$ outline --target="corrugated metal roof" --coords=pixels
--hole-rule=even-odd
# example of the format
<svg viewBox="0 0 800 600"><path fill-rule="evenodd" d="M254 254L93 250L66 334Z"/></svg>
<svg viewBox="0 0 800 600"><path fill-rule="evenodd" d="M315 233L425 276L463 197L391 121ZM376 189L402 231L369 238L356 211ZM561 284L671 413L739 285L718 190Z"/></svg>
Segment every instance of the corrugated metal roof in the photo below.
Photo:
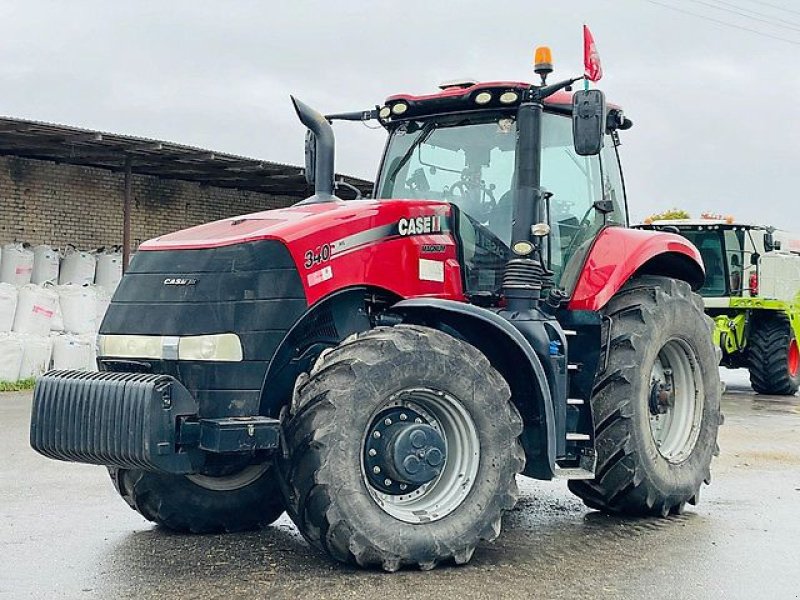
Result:
<svg viewBox="0 0 800 600"><path fill-rule="evenodd" d="M160 140L118 134L51 123L0 116L0 155L15 156L121 171L126 157L131 157L132 173L171 179L186 180L208 185L302 198L311 195L301 167L241 156ZM367 194L371 192L372 183L363 179L337 175L337 180L342 179ZM346 188L339 191L342 198L350 198L355 194Z"/></svg>

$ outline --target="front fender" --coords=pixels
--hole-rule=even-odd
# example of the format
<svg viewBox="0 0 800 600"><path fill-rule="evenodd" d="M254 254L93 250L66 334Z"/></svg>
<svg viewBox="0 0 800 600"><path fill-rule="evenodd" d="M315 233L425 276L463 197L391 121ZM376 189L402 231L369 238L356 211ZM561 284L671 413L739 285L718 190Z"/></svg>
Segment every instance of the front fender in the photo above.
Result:
<svg viewBox="0 0 800 600"><path fill-rule="evenodd" d="M521 413L524 425L522 440L527 459L524 474L538 479L550 479L554 476L556 455L556 427L552 397L544 369L538 356L530 344L512 324L494 312L477 306L449 300L429 298L416 298L398 302L392 308L392 312L398 315L406 322L432 327L463 339L480 350L507 381L511 390L512 401Z"/></svg>
<svg viewBox="0 0 800 600"><path fill-rule="evenodd" d="M660 275L686 281L696 290L704 283L705 273L701 255L695 246L684 237L671 233L629 229L621 227L608 227L600 231L586 258L569 303L569 309L597 311L603 308L619 289L632 277L639 274Z"/></svg>

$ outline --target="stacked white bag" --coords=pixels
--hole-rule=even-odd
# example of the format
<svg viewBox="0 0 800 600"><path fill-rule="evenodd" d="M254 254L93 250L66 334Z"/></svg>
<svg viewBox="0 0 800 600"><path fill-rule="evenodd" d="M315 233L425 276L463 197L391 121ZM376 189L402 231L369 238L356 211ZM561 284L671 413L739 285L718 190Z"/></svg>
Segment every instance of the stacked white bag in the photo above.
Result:
<svg viewBox="0 0 800 600"><path fill-rule="evenodd" d="M97 295L93 286L68 284L57 286L57 290L63 325L63 330L68 333L82 335L96 332L96 299Z"/></svg>
<svg viewBox="0 0 800 600"><path fill-rule="evenodd" d="M14 382L18 380L21 368L23 356L23 345L16 334L0 333L0 381L9 382Z"/></svg>
<svg viewBox="0 0 800 600"><path fill-rule="evenodd" d="M11 331L13 327L17 304L18 291L16 287L8 283L0 283L0 333L6 333Z"/></svg>
<svg viewBox="0 0 800 600"><path fill-rule="evenodd" d="M8 283L17 286L22 286L30 283L33 268L34 256L33 252L29 248L22 244L6 244L3 248L0 257L0 282Z"/></svg>
<svg viewBox="0 0 800 600"><path fill-rule="evenodd" d="M37 377L50 369L96 370L96 335L114 292L122 277L122 256L118 248L87 252L71 247L63 254L45 243L34 247L15 243L0 246L0 381L12 381Z"/></svg>
<svg viewBox="0 0 800 600"><path fill-rule="evenodd" d="M52 356L52 368L58 370L81 370L92 371L97 370L96 365L95 343L94 336L80 336L69 334L54 336Z"/></svg>
<svg viewBox="0 0 800 600"><path fill-rule="evenodd" d="M31 283L37 284L52 283L58 283L60 264L60 256L59 252L48 245L41 244L33 248L33 254L34 258L31 279Z"/></svg>
<svg viewBox="0 0 800 600"><path fill-rule="evenodd" d="M69 247L65 253L61 265L58 283L62 285L69 284L79 285L90 284L94 283L96 264L96 258L92 253L77 250L73 247Z"/></svg>
<svg viewBox="0 0 800 600"><path fill-rule="evenodd" d="M109 294L113 294L117 287L122 277L122 253L115 249L114 251L99 251L96 255L96 266L95 283L106 290Z"/></svg>
<svg viewBox="0 0 800 600"><path fill-rule="evenodd" d="M20 379L36 378L40 376L49 369L52 349L52 339L48 336L38 336L22 334L17 334L23 349L20 369L18 377Z"/></svg>
<svg viewBox="0 0 800 600"><path fill-rule="evenodd" d="M13 327L13 332L45 336L49 335L51 322L57 310L58 294L49 286L37 286L32 283L19 288L17 307Z"/></svg>

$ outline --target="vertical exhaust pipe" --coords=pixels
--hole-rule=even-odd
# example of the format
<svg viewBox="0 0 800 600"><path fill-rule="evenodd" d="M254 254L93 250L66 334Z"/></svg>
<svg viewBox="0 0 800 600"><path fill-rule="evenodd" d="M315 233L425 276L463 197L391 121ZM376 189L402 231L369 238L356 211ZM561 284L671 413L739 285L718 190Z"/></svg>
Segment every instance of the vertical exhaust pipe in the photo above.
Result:
<svg viewBox="0 0 800 600"><path fill-rule="evenodd" d="M318 202L334 200L334 174L335 142L333 129L324 116L296 98L290 96L299 119L313 134L315 142L315 157L314 178L315 196L303 202Z"/></svg>

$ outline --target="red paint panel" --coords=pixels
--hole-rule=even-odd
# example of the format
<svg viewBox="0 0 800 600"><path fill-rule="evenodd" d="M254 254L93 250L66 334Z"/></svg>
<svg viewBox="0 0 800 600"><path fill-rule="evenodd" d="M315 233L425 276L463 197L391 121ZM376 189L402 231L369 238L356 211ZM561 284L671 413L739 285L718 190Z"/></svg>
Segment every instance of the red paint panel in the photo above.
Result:
<svg viewBox="0 0 800 600"><path fill-rule="evenodd" d="M367 285L383 288L404 298L424 296L464 300L460 268L458 263L455 238L445 229L451 213L450 204L433 201L404 200L370 200L313 204L261 212L206 224L163 236L141 244L141 251L211 248L266 239L279 239L288 247L299 272L310 304L342 288ZM398 234L397 225L400 220L437 216L445 231L403 236ZM308 251L318 259L306 268ZM323 259L323 246L328 246L331 253ZM422 252L424 245L435 246Z"/></svg>
<svg viewBox="0 0 800 600"><path fill-rule="evenodd" d="M640 267L649 260L663 253L676 253L681 254L695 261L703 269L703 264L699 251L687 240L678 234L629 229L618 227L609 227L600 232L590 252L569 303L569 309L599 311Z"/></svg>

